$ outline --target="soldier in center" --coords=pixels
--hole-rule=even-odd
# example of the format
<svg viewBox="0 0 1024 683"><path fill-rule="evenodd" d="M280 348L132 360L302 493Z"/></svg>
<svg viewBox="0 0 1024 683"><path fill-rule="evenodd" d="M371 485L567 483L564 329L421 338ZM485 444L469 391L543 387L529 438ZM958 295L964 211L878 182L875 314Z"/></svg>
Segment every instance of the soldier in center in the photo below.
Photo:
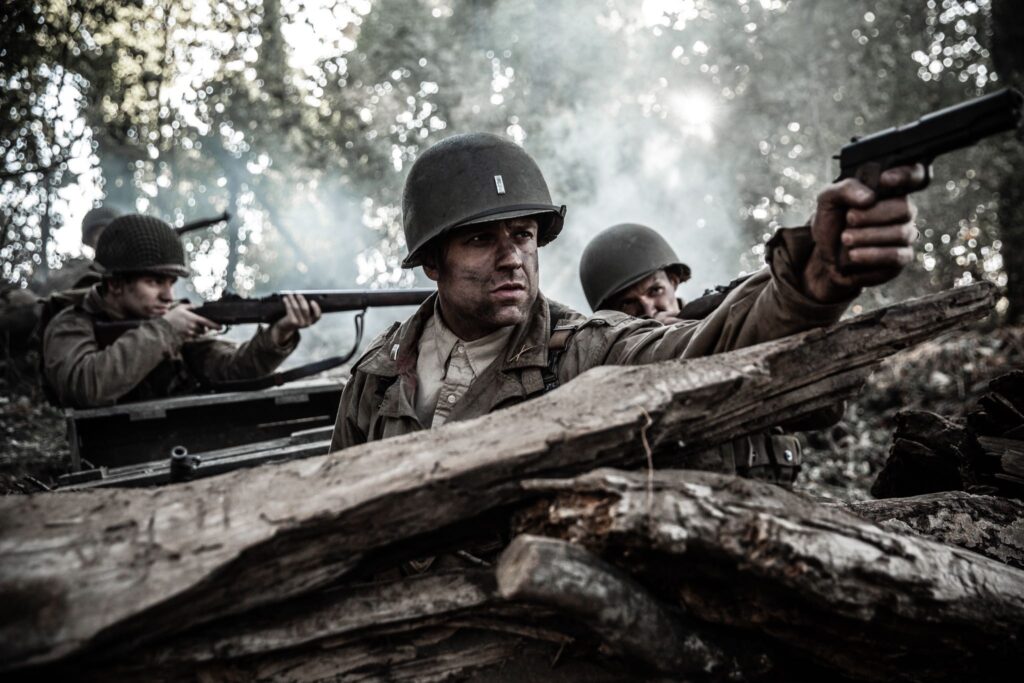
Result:
<svg viewBox="0 0 1024 683"><path fill-rule="evenodd" d="M668 325L607 310L588 317L547 299L539 290L538 249L556 239L563 227L566 208L553 203L539 167L521 147L500 136L477 133L449 137L426 150L410 168L403 195L403 224L409 252L403 267L422 266L439 290L412 317L381 334L358 361L343 393L332 441L332 450L467 419L540 395L598 364L639 364L706 355L778 338L835 322L863 286L878 284L896 277L913 256L913 208L905 194L924 185L923 166L890 169L880 181L889 198L883 199L854 179L826 186L809 227L779 231L767 245L767 266L737 286L711 315L694 325ZM845 276L836 266L840 249L845 249L856 270Z"/></svg>

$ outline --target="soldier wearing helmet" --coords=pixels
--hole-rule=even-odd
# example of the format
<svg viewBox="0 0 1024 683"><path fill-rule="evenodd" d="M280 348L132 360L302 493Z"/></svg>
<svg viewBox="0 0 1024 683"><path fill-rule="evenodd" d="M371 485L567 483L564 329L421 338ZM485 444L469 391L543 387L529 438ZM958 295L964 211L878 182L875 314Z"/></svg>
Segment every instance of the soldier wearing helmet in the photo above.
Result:
<svg viewBox="0 0 1024 683"><path fill-rule="evenodd" d="M100 281L102 275L95 267L93 260L84 256L66 259L58 270L47 271L44 279L38 279L32 283L32 289L43 296L72 289L87 288ZM118 210L105 206L89 209L81 224L82 244L95 250L100 236L107 225L121 214Z"/></svg>
<svg viewBox="0 0 1024 683"><path fill-rule="evenodd" d="M704 317L711 315L732 289L744 281L744 277L686 306L676 295L677 285L689 279L691 272L660 233L644 225L624 223L607 228L596 235L584 249L579 268L581 282L587 301L594 312L605 310L617 311L631 316L696 328ZM698 469L735 473L784 485L793 484L801 466L801 444L797 438L777 427L768 432L750 435L705 451L687 454L685 465L688 469ZM790 428L799 429L820 429L835 423L843 412L841 403L837 408L816 412L812 419Z"/></svg>
<svg viewBox="0 0 1024 683"><path fill-rule="evenodd" d="M102 233L96 247L96 264L103 278L84 293L77 302L61 310L45 327L43 346L44 377L56 401L65 406L88 407L188 393L199 390L208 382L257 377L271 373L295 348L299 339L298 330L315 322L320 316L319 307L300 296L286 297L287 314L268 328L261 328L250 341L240 346L208 338L205 333L220 326L175 301L171 290L177 279L188 275L182 242L171 226L155 217L127 215L113 219ZM96 335L95 322L141 318L142 323L106 345Z"/></svg>
<svg viewBox="0 0 1024 683"><path fill-rule="evenodd" d="M617 310L632 316L656 319L663 322L674 320L683 304L676 296L677 287L690 278L690 268L680 260L668 242L656 231L644 225L624 223L608 228L597 235L585 248L580 262L580 276L585 295L592 310Z"/></svg>
<svg viewBox="0 0 1024 683"><path fill-rule="evenodd" d="M854 179L831 185L819 196L818 211L810 227L778 233L767 247L768 266L729 292L725 305L695 325L669 325L602 310L589 318L546 298L539 290L539 248L556 239L564 225L565 207L553 202L539 167L525 151L510 140L490 134L475 133L450 137L427 149L410 168L403 193L403 223L409 254L403 266L421 266L439 290L411 318L379 335L356 365L344 390L331 450L470 418L537 396L596 365L637 364L704 355L760 342L835 322L862 286L892 279L912 257L912 208L905 194L923 185L923 167L889 170L881 183L892 198L883 200ZM841 243L861 269L843 276L835 265ZM849 232L847 225L874 229Z"/></svg>

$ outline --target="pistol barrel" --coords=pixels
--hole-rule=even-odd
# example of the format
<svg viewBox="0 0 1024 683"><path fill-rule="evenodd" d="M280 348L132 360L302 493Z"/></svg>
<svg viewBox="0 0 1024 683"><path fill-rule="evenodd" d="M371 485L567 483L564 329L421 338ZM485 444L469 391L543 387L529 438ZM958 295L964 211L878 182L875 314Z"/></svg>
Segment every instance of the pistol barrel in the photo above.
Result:
<svg viewBox="0 0 1024 683"><path fill-rule="evenodd" d="M1021 122L1024 98L1020 92L1011 88L1006 89L931 113L912 123L884 130L856 140L844 146L840 152L840 179L856 176L858 167L871 163L880 164L882 170L896 166L915 163L929 164L939 155L972 145L987 137L1017 128Z"/></svg>

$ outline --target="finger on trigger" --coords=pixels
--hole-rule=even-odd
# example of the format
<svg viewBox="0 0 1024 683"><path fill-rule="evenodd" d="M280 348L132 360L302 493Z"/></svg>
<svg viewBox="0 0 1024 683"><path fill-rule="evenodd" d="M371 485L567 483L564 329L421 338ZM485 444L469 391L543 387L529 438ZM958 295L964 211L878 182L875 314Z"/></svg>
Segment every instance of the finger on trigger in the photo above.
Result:
<svg viewBox="0 0 1024 683"><path fill-rule="evenodd" d="M195 320L198 324L204 328L213 329L220 329L220 324L213 321L205 317L195 314Z"/></svg>
<svg viewBox="0 0 1024 683"><path fill-rule="evenodd" d="M875 200L875 193L867 186L854 178L847 178L826 188L818 197L819 210L823 209L828 210L835 208L851 206L856 207L869 207Z"/></svg>

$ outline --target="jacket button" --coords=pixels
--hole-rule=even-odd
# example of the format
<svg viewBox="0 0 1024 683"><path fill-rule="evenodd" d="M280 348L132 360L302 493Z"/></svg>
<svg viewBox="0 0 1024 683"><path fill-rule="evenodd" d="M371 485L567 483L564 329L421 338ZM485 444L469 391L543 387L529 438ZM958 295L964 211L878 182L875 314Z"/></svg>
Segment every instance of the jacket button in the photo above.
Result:
<svg viewBox="0 0 1024 683"><path fill-rule="evenodd" d="M784 452L784 458L786 462L792 462L794 459L794 455L792 451L788 449L787 448Z"/></svg>
<svg viewBox="0 0 1024 683"><path fill-rule="evenodd" d="M449 404L453 404L455 403L457 399L455 395L449 395L446 400Z"/></svg>

